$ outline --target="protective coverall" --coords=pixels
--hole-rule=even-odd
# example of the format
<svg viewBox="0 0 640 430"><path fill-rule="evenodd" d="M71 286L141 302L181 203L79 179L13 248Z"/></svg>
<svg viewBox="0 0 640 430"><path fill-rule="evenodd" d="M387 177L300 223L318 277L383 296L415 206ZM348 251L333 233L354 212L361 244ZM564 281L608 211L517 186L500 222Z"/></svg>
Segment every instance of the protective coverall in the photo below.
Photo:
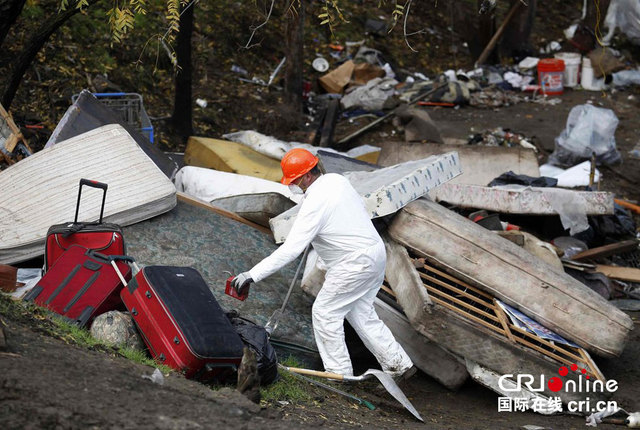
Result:
<svg viewBox="0 0 640 430"><path fill-rule="evenodd" d="M326 371L350 376L354 373L345 342L343 323L345 317L356 331L365 345L374 355L384 370L392 374L400 374L412 367L412 362L386 325L378 317L373 306L374 300L383 280L386 261L385 247L370 219L361 198L346 178L337 174L325 174L316 179L307 190L298 215L284 244L248 272L256 283L267 277L296 258L310 242L327 267L325 281L313 305L312 316L315 339Z"/></svg>

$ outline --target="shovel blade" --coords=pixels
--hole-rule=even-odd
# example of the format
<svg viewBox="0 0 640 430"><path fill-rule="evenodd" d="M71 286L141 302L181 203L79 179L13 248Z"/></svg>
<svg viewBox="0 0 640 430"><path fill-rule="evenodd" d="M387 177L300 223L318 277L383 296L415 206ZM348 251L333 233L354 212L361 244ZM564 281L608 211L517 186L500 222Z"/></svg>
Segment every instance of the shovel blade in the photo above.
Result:
<svg viewBox="0 0 640 430"><path fill-rule="evenodd" d="M389 394L395 398L400 403L415 417L422 422L425 422L412 404L407 398L390 375L380 370L373 369L369 369L361 376L371 375L375 376L385 388Z"/></svg>

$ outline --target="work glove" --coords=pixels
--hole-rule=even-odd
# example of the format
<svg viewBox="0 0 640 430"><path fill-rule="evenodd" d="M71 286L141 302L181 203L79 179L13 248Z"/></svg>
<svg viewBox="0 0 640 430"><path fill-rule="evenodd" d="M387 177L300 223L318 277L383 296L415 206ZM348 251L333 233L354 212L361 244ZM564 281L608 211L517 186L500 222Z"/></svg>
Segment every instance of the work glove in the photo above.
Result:
<svg viewBox="0 0 640 430"><path fill-rule="evenodd" d="M244 294L248 293L249 287L253 280L251 277L249 272L243 272L232 279L231 284L232 286L240 296L244 295Z"/></svg>

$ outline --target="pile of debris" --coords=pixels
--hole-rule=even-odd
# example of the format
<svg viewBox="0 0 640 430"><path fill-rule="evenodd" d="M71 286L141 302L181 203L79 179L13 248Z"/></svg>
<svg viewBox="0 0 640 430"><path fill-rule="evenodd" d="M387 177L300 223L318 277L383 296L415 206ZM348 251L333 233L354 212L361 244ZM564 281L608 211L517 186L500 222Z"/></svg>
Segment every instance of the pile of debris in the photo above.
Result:
<svg viewBox="0 0 640 430"><path fill-rule="evenodd" d="M51 244L51 226L69 222L79 179L86 178L109 185L109 200L93 192L75 206L77 231L108 221L124 228L117 233L126 238L126 251L153 277L153 266L194 268L217 302L262 326L279 307L285 294L281 286L294 277L290 268L265 280L251 300L239 302L221 293L229 274L253 265L287 238L301 200L280 183L280 159L291 148L303 146L319 156L323 171L343 174L363 198L368 212L383 236L387 251L386 279L374 306L418 368L451 389L457 389L470 377L502 395L546 415L562 411L562 404L607 397L606 380L593 357L619 357L634 323L622 310L640 310L640 254L635 223L625 208L640 209L608 192L592 191L601 176L595 165L620 161L612 138L618 118L590 105L575 107L550 159L557 165L538 166L536 149L525 136L500 129L473 136L469 145L448 145L426 112L415 106L462 106L481 85L472 82L484 72L437 81L413 77L400 84L377 52L361 45L355 57L319 79L328 92L345 96L324 97L318 147L304 142L284 142L254 131L242 131L215 138L191 136L181 161L159 150L137 128L125 123L88 91L80 93L52 135L45 149L14 163L12 142L21 140L17 131L3 141L12 165L0 173L4 216L0 219L0 264L31 262L62 242L65 236ZM307 256L301 291L295 291L271 344L316 366L318 360L310 316L313 297L322 285L324 274L314 251ZM395 115L403 126L407 142L391 142L378 147L366 145L339 152L341 142L333 143L333 130L339 110L376 112L395 105L395 95L410 105L381 115L374 123ZM15 298L37 299L48 272L17 269L12 280L2 282ZM574 370L561 374L566 384L591 380L594 390L560 390L550 382L536 389L521 384L518 375L541 375L549 382L564 368ZM87 326L97 312L85 309L74 321ZM126 286L128 265L113 258L107 262L119 268ZM320 61L316 69L327 69Z"/></svg>

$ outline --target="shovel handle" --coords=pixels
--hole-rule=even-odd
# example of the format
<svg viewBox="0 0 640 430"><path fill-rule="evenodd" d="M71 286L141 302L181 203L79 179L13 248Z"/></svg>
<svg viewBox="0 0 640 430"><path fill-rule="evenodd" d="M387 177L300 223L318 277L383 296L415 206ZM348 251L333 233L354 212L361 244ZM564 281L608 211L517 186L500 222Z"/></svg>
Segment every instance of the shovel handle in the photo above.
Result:
<svg viewBox="0 0 640 430"><path fill-rule="evenodd" d="M330 379L340 380L344 380L344 375L329 372L325 372L308 369L291 367L286 367L287 370L296 373L300 374L313 376Z"/></svg>

